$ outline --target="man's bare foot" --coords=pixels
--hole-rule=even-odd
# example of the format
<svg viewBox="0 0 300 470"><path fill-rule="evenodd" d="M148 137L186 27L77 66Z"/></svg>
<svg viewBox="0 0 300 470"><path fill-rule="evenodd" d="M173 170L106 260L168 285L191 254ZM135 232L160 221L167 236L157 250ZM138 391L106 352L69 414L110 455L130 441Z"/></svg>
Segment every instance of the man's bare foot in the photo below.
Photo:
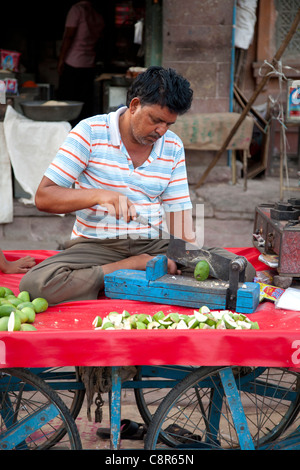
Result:
<svg viewBox="0 0 300 470"><path fill-rule="evenodd" d="M168 274L175 274L180 275L181 273L181 272L177 267L176 262L168 258Z"/></svg>
<svg viewBox="0 0 300 470"><path fill-rule="evenodd" d="M154 257L147 254L142 254L127 258L123 260L112 263L106 264L102 268L104 275L108 274L120 269L146 270L146 266L149 260L153 259ZM168 259L168 274L181 274L181 271L178 270L176 263L172 260Z"/></svg>
<svg viewBox="0 0 300 470"><path fill-rule="evenodd" d="M25 256L15 261L11 261L5 260L3 263L3 267L1 264L1 271L6 274L19 274L28 272L36 263L34 259L30 256Z"/></svg>

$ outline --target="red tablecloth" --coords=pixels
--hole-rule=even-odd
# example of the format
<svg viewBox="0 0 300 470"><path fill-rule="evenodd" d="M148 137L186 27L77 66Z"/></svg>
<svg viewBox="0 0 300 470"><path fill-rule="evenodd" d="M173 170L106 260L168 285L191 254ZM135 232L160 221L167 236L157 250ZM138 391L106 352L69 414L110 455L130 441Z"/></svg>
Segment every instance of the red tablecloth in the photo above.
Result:
<svg viewBox="0 0 300 470"><path fill-rule="evenodd" d="M161 304L147 303L137 301L108 299L104 297L94 301L69 302L52 307L36 316L35 325L39 331L33 332L0 332L0 367L41 367L95 365L109 366L178 364L185 365L232 365L298 367L300 360L300 312L276 309L271 301L266 301L259 305L257 311L249 316L254 321L258 321L260 330L152 330L108 331L94 330L92 322L96 315L105 316L112 310L121 312L125 309L132 313L148 313L153 314L159 310L168 313L172 311L193 313L192 309ZM267 269L265 265L258 260L258 251L254 248L234 248L228 249L246 257L257 270ZM5 255L10 261L30 253L38 262L55 253L54 251L6 251ZM0 272L0 286L10 287L16 295L19 291L19 282L22 275L6 275Z"/></svg>

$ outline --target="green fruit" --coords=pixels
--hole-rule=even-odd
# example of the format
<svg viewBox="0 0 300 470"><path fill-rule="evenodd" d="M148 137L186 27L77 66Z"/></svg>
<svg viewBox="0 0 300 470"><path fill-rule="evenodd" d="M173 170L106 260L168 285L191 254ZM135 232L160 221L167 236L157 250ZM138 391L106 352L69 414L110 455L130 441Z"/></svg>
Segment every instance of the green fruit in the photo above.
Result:
<svg viewBox="0 0 300 470"><path fill-rule="evenodd" d="M123 318L122 314L118 314L120 313L113 311L108 314L108 319L113 325L118 326L120 325L123 319Z"/></svg>
<svg viewBox="0 0 300 470"><path fill-rule="evenodd" d="M6 298L9 302L10 303L15 306L18 306L22 301L16 297L14 296L7 296Z"/></svg>
<svg viewBox="0 0 300 470"><path fill-rule="evenodd" d="M165 316L163 312L164 311L160 311L156 313L153 316L153 320L156 321L162 320Z"/></svg>
<svg viewBox="0 0 300 470"><path fill-rule="evenodd" d="M160 323L153 321L155 322L149 322L147 325L147 329L156 329L160 327Z"/></svg>
<svg viewBox="0 0 300 470"><path fill-rule="evenodd" d="M107 322L103 324L102 329L115 329L113 324L111 322Z"/></svg>
<svg viewBox="0 0 300 470"><path fill-rule="evenodd" d="M207 279L209 275L209 264L206 260L202 260L198 262L194 270L194 276L197 281L203 281Z"/></svg>
<svg viewBox="0 0 300 470"><path fill-rule="evenodd" d="M10 312L14 312L16 309L13 305L5 304L1 305L0 306L0 317L7 316L8 316L12 313Z"/></svg>
<svg viewBox="0 0 300 470"><path fill-rule="evenodd" d="M4 287L5 291L5 297L9 296L7 295L13 295L14 297L14 294L12 290L10 288Z"/></svg>
<svg viewBox="0 0 300 470"><path fill-rule="evenodd" d="M26 302L22 302L18 305L18 309L21 310L25 307L29 307L33 309L34 311L34 304L30 301L24 301Z"/></svg>
<svg viewBox="0 0 300 470"><path fill-rule="evenodd" d="M20 311L27 315L27 322L29 323L33 323L35 320L36 314L35 310L29 307L25 307Z"/></svg>
<svg viewBox="0 0 300 470"><path fill-rule="evenodd" d="M177 313L172 313L167 317L170 318L171 321L175 323L179 323L180 319L179 314Z"/></svg>
<svg viewBox="0 0 300 470"><path fill-rule="evenodd" d="M197 320L199 323L203 323L207 321L208 317L203 312L202 314L199 310L199 312L195 310L194 311L194 315Z"/></svg>
<svg viewBox="0 0 300 470"><path fill-rule="evenodd" d="M191 316L190 315L182 314L180 316L180 321L184 321L187 325L191 319Z"/></svg>
<svg viewBox="0 0 300 470"><path fill-rule="evenodd" d="M1 286L0 289L0 298L4 297L5 295L5 288Z"/></svg>
<svg viewBox="0 0 300 470"><path fill-rule="evenodd" d="M19 331L21 327L21 321L17 314L14 313L16 312L12 312L9 317L8 324L8 331Z"/></svg>
<svg viewBox="0 0 300 470"><path fill-rule="evenodd" d="M224 322L227 329L235 329L237 325L236 324L233 318L228 314L224 314L223 319Z"/></svg>
<svg viewBox="0 0 300 470"><path fill-rule="evenodd" d="M188 324L188 327L191 329L195 329L198 325L199 327L199 322L196 318L192 317L192 318Z"/></svg>
<svg viewBox="0 0 300 470"><path fill-rule="evenodd" d="M149 315L143 314L139 314L138 317L138 321L146 324L147 325L151 320L152 322L152 317Z"/></svg>
<svg viewBox="0 0 300 470"><path fill-rule="evenodd" d="M9 317L7 316L0 318L0 331L7 331L8 329L8 325Z"/></svg>
<svg viewBox="0 0 300 470"><path fill-rule="evenodd" d="M147 327L147 325L145 323L138 321L136 323L136 328L139 329L146 329Z"/></svg>
<svg viewBox="0 0 300 470"><path fill-rule="evenodd" d="M32 324L24 323L22 324L21 325L20 330L23 331L37 331L37 330Z"/></svg>
<svg viewBox="0 0 300 470"><path fill-rule="evenodd" d="M92 325L96 328L101 327L102 323L102 318L100 316L96 316L92 323Z"/></svg>
<svg viewBox="0 0 300 470"><path fill-rule="evenodd" d="M172 321L165 320L163 319L164 320L159 320L160 325L166 326L167 327L171 325L172 323Z"/></svg>
<svg viewBox="0 0 300 470"><path fill-rule="evenodd" d="M25 312L21 310L16 309L15 313L20 319L21 323L27 323L28 321L28 314Z"/></svg>
<svg viewBox="0 0 300 470"><path fill-rule="evenodd" d="M36 299L32 300L32 304L34 305L34 309L36 313L40 313L46 311L48 307L48 303L46 299L42 298L34 298Z"/></svg>
<svg viewBox="0 0 300 470"><path fill-rule="evenodd" d="M28 292L26 291L21 291L18 295L17 297L23 302L30 302L30 296Z"/></svg>
<svg viewBox="0 0 300 470"><path fill-rule="evenodd" d="M203 306L199 308L199 312L203 314L208 313L210 313L210 309L206 306Z"/></svg>

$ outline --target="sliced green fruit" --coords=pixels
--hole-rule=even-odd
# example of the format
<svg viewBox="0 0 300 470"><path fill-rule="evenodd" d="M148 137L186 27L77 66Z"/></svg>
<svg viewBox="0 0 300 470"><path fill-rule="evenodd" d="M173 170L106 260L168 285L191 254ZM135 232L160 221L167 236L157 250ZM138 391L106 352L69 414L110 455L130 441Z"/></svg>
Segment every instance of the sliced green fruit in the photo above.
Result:
<svg viewBox="0 0 300 470"><path fill-rule="evenodd" d="M190 315L182 314L180 316L180 322L181 320L186 322L187 325L189 321L190 321L191 317Z"/></svg>
<svg viewBox="0 0 300 470"><path fill-rule="evenodd" d="M165 316L163 312L164 311L160 311L156 312L153 316L153 320L156 321L162 320Z"/></svg>
<svg viewBox="0 0 300 470"><path fill-rule="evenodd" d="M108 319L112 324L116 326L121 324L123 319L123 316L117 312L110 312L108 315Z"/></svg>
<svg viewBox="0 0 300 470"><path fill-rule="evenodd" d="M218 329L226 329L226 326L224 321L222 320L224 319L221 319L217 321L215 328Z"/></svg>
<svg viewBox="0 0 300 470"><path fill-rule="evenodd" d="M156 329L160 327L160 323L153 321L151 323L150 321L147 325L147 329Z"/></svg>
<svg viewBox="0 0 300 470"><path fill-rule="evenodd" d="M92 323L92 325L96 328L101 327L102 323L102 318L100 316L96 316Z"/></svg>
<svg viewBox="0 0 300 470"><path fill-rule="evenodd" d="M210 271L209 263L205 260L200 260L197 264L194 270L194 276L197 281L203 281L207 279L209 275L209 269Z"/></svg>
<svg viewBox="0 0 300 470"><path fill-rule="evenodd" d="M238 329L259 329L258 322L251 322L246 315L227 310L217 311L212 311L206 306L202 306L199 311L194 310L194 315L181 314L173 312L166 315L161 311L157 312L153 316L145 314L128 314L128 312L120 314L117 312L110 312L110 314L102 319L99 316L94 319L93 324L96 328L107 329L159 329Z"/></svg>
<svg viewBox="0 0 300 470"><path fill-rule="evenodd" d="M150 322L152 321L152 317L148 315L144 314L138 314L137 317L138 321L146 324L146 325Z"/></svg>
<svg viewBox="0 0 300 470"><path fill-rule="evenodd" d="M114 329L114 325L110 322L109 321L105 322L102 326L102 329L106 330L107 329Z"/></svg>
<svg viewBox="0 0 300 470"><path fill-rule="evenodd" d="M126 318L130 317L130 313L128 311L124 310L123 309L122 315L125 319Z"/></svg>
<svg viewBox="0 0 300 470"><path fill-rule="evenodd" d="M201 322L205 323L208 319L207 315L206 315L195 310L194 311L194 315L196 319L199 323Z"/></svg>
<svg viewBox="0 0 300 470"><path fill-rule="evenodd" d="M169 320L161 319L163 320L159 320L159 323L164 326L168 326L172 324L172 321L167 321Z"/></svg>
<svg viewBox="0 0 300 470"><path fill-rule="evenodd" d="M12 312L9 317L8 324L8 328L7 326L8 331L19 331L21 327L21 321L17 314L14 313L16 312Z"/></svg>
<svg viewBox="0 0 300 470"><path fill-rule="evenodd" d="M195 317L192 317L188 324L189 329L195 329L198 325L199 327L199 323L200 323Z"/></svg>
<svg viewBox="0 0 300 470"><path fill-rule="evenodd" d="M231 329L235 329L237 325L233 318L228 314L227 313L223 315L223 320L225 324L226 328Z"/></svg>
<svg viewBox="0 0 300 470"><path fill-rule="evenodd" d="M210 313L210 309L206 306L203 306L199 308L199 312L203 314L208 313Z"/></svg>
<svg viewBox="0 0 300 470"><path fill-rule="evenodd" d="M48 307L48 303L46 299L42 298L36 298L32 300L33 306L34 304L34 309L36 313L40 313L46 311Z"/></svg>
<svg viewBox="0 0 300 470"><path fill-rule="evenodd" d="M251 329L251 324L248 322L240 320L239 320L236 322L238 326L242 327L242 329Z"/></svg>
<svg viewBox="0 0 300 470"><path fill-rule="evenodd" d="M180 317L178 313L171 313L166 317L169 319L173 322L175 323L179 323L180 319Z"/></svg>
<svg viewBox="0 0 300 470"><path fill-rule="evenodd" d="M215 326L217 322L217 319L215 319L211 316L208 316L207 314L207 318L206 323L210 326Z"/></svg>
<svg viewBox="0 0 300 470"><path fill-rule="evenodd" d="M185 321L184 320L180 320L180 322L178 324L176 329L188 329L188 327Z"/></svg>

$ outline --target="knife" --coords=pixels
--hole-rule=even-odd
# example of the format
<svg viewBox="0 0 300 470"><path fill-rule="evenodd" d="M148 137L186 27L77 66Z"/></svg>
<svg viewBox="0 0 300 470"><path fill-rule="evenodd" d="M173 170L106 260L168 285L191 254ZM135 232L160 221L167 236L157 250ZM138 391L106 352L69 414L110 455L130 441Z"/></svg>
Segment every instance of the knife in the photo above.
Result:
<svg viewBox="0 0 300 470"><path fill-rule="evenodd" d="M174 260L177 264L194 269L200 260L205 260L209 263L210 269L209 273L211 277L226 281L229 280L230 266L232 259L217 253L215 253L210 249L205 247L201 248L196 245L176 237L168 232L157 226L151 224L148 219L140 215L138 215L135 220L137 222L143 224L141 225L149 226L158 232L163 239L170 239L170 240L166 255L168 258Z"/></svg>

